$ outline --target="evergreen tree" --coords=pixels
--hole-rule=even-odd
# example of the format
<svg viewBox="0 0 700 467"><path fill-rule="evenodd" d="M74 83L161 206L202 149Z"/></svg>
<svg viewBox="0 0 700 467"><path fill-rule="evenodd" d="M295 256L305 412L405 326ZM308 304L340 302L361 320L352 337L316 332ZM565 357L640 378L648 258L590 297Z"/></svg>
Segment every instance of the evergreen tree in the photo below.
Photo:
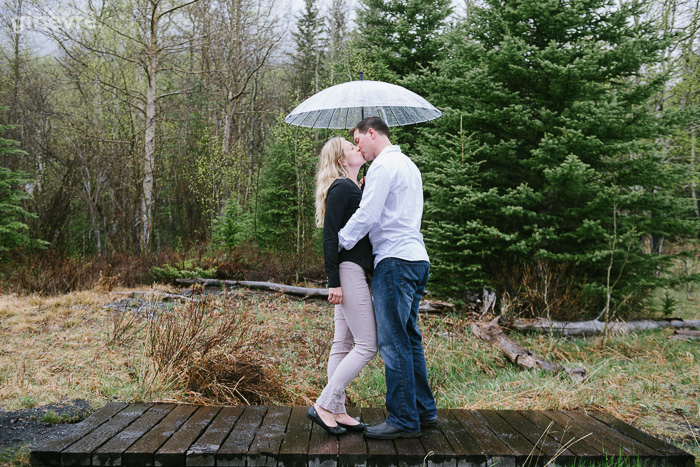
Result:
<svg viewBox="0 0 700 467"><path fill-rule="evenodd" d="M264 249L272 249L292 253L302 260L306 250L311 244L315 228L314 177L318 150L315 146L311 131L307 129L281 124L272 133L265 158L263 171L260 177L260 184L256 210L257 216L257 242Z"/></svg>
<svg viewBox="0 0 700 467"><path fill-rule="evenodd" d="M590 303L590 312L599 313L610 293L614 309L633 308L648 296L672 257L648 252L648 239L693 234L698 226L690 218L688 199L674 199L671 188L678 183L678 170L661 159L656 141L673 132L680 116L654 111L648 103L667 77L640 73L652 69L667 43L649 22L633 22L629 18L638 17L642 2L627 2L618 8L607 0L488 0L482 8L473 8L468 22L451 33L449 57L436 64L438 70L417 75L405 81L446 112L419 140L420 165L427 185L426 225L430 227L426 240L432 257L463 258L450 265L448 260L434 265L435 288L455 294L461 284L476 285L481 281L504 292L517 294L524 281L511 279L536 263L552 270L566 264L579 292L586 292L580 303ZM468 134L467 158L455 150L455 137L464 141ZM445 171L450 164L460 170ZM559 293L573 293L567 288Z"/></svg>
<svg viewBox="0 0 700 467"><path fill-rule="evenodd" d="M359 33L354 44L368 59L374 62L374 73L375 79L392 82L412 72L418 72L421 67L429 67L430 63L441 58L443 50L439 36L444 31L446 19L452 12L450 0L361 0L361 5L357 13L357 29Z"/></svg>
<svg viewBox="0 0 700 467"><path fill-rule="evenodd" d="M322 26L315 0L306 0L305 9L297 20L296 31L292 33L296 49L292 60L293 76L292 80L294 88L298 93L298 99L303 100L318 91L319 79L324 52L322 41Z"/></svg>
<svg viewBox="0 0 700 467"><path fill-rule="evenodd" d="M26 174L20 171L14 171L0 164L0 258L9 251L19 248L27 248L31 246L43 246L45 242L33 241L28 234L29 228L24 221L37 215L27 212L22 206L22 202L27 196L24 186L32 182ZM0 161L12 155L21 155L25 153L18 148L18 142L0 137ZM0 132L4 132L11 127L5 125L0 125Z"/></svg>

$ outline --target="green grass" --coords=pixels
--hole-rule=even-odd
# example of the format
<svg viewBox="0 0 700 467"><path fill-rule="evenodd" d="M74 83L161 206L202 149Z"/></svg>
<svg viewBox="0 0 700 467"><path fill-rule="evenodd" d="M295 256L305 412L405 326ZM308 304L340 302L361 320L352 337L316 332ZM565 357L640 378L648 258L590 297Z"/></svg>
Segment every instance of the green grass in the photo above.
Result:
<svg viewBox="0 0 700 467"><path fill-rule="evenodd" d="M17 401L18 404L17 404L19 408L32 408L38 405L38 400L35 396L31 395L27 395L25 396L20 396Z"/></svg>
<svg viewBox="0 0 700 467"><path fill-rule="evenodd" d="M35 417L36 420L42 422L50 424L70 424L77 423L83 420L86 416L79 414L72 414L68 413L64 414L59 414L52 410L50 410L43 415Z"/></svg>
<svg viewBox="0 0 700 467"><path fill-rule="evenodd" d="M0 466L7 467L28 467L31 465L30 460L30 449L26 446L13 446L11 447L0 450Z"/></svg>

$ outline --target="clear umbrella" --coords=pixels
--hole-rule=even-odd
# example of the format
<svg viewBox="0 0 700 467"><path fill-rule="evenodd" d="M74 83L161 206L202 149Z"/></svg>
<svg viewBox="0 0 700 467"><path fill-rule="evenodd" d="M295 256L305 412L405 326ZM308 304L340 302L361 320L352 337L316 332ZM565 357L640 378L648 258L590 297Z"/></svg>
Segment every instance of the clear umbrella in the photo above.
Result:
<svg viewBox="0 0 700 467"><path fill-rule="evenodd" d="M390 126L399 126L424 122L440 117L442 113L419 95L403 87L384 82L363 80L361 75L361 80L339 84L321 91L302 102L285 118L285 122L293 125L312 128L347 129L354 127L363 118L371 116L379 116Z"/></svg>

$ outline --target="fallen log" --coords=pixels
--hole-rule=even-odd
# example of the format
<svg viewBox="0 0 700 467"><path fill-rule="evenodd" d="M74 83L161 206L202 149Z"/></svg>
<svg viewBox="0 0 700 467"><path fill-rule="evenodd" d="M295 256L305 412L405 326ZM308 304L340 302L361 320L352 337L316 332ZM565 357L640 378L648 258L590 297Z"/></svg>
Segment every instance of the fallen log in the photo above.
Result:
<svg viewBox="0 0 700 467"><path fill-rule="evenodd" d="M447 302L436 300L421 300L419 306L419 312L432 313L443 313L449 311L454 311L455 305Z"/></svg>
<svg viewBox="0 0 700 467"><path fill-rule="evenodd" d="M328 289L299 287L269 282L249 281L226 280L195 278L190 279L176 279L176 283L185 285L200 284L205 286L222 287L237 287L241 286L253 289L259 289L285 293L298 296L302 296L305 298L315 297L322 298L328 298Z"/></svg>
<svg viewBox="0 0 700 467"><path fill-rule="evenodd" d="M508 323L508 327L520 331L528 331L552 333L565 336L588 336L599 335L603 333L605 327L605 323L597 319L579 322L551 321L543 318L534 320L516 319ZM700 328L700 320L692 320L673 319L669 320L660 320L656 321L648 320L629 321L629 322L620 321L609 323L609 331L615 334L624 334L634 332L666 328Z"/></svg>
<svg viewBox="0 0 700 467"><path fill-rule="evenodd" d="M215 279L191 278L193 279L176 279L176 283L186 285L200 284L205 286L220 287L246 287L254 289L259 289L285 293L306 298L328 298L328 288L311 288L291 286L277 283L252 281L221 280ZM447 302L436 300L422 300L419 305L419 311L427 313L441 313L454 310L455 306Z"/></svg>
<svg viewBox="0 0 700 467"><path fill-rule="evenodd" d="M153 291L125 291L121 292L111 292L112 294L125 295L129 298L132 298L145 296L145 297L163 301L176 300L190 302L199 302L200 300L187 297L182 295Z"/></svg>
<svg viewBox="0 0 700 467"><path fill-rule="evenodd" d="M669 338L677 340L700 340L700 331L686 330L676 330L676 332Z"/></svg>
<svg viewBox="0 0 700 467"><path fill-rule="evenodd" d="M570 368L557 363L551 362L545 359L536 353L527 349L518 343L508 337L498 323L498 317L487 323L474 321L471 325L471 330L478 338L499 348L510 361L526 369L540 369L551 372L556 373L564 371L573 379L577 381L582 381L586 376L586 370L582 368Z"/></svg>

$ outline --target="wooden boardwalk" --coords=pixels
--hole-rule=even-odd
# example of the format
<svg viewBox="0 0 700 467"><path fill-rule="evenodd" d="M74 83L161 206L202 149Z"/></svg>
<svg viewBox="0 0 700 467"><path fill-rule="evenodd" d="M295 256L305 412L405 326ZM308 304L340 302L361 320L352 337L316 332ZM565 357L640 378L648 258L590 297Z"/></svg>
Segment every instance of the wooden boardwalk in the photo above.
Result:
<svg viewBox="0 0 700 467"><path fill-rule="evenodd" d="M65 438L48 442L31 452L31 461L34 466L355 466L502 466L507 467L544 465L551 460L560 465L590 465L613 461L618 465L648 465L693 467L693 456L603 413L586 414L566 411L542 411L440 410L438 427L425 429L419 438L385 441L366 439L359 433L348 433L338 437L329 435L305 417L306 407L219 407L169 404L130 404L114 402L108 404L75 427L75 433ZM351 415L361 415L364 422L374 424L383 421L386 415L382 409L356 409Z"/></svg>

